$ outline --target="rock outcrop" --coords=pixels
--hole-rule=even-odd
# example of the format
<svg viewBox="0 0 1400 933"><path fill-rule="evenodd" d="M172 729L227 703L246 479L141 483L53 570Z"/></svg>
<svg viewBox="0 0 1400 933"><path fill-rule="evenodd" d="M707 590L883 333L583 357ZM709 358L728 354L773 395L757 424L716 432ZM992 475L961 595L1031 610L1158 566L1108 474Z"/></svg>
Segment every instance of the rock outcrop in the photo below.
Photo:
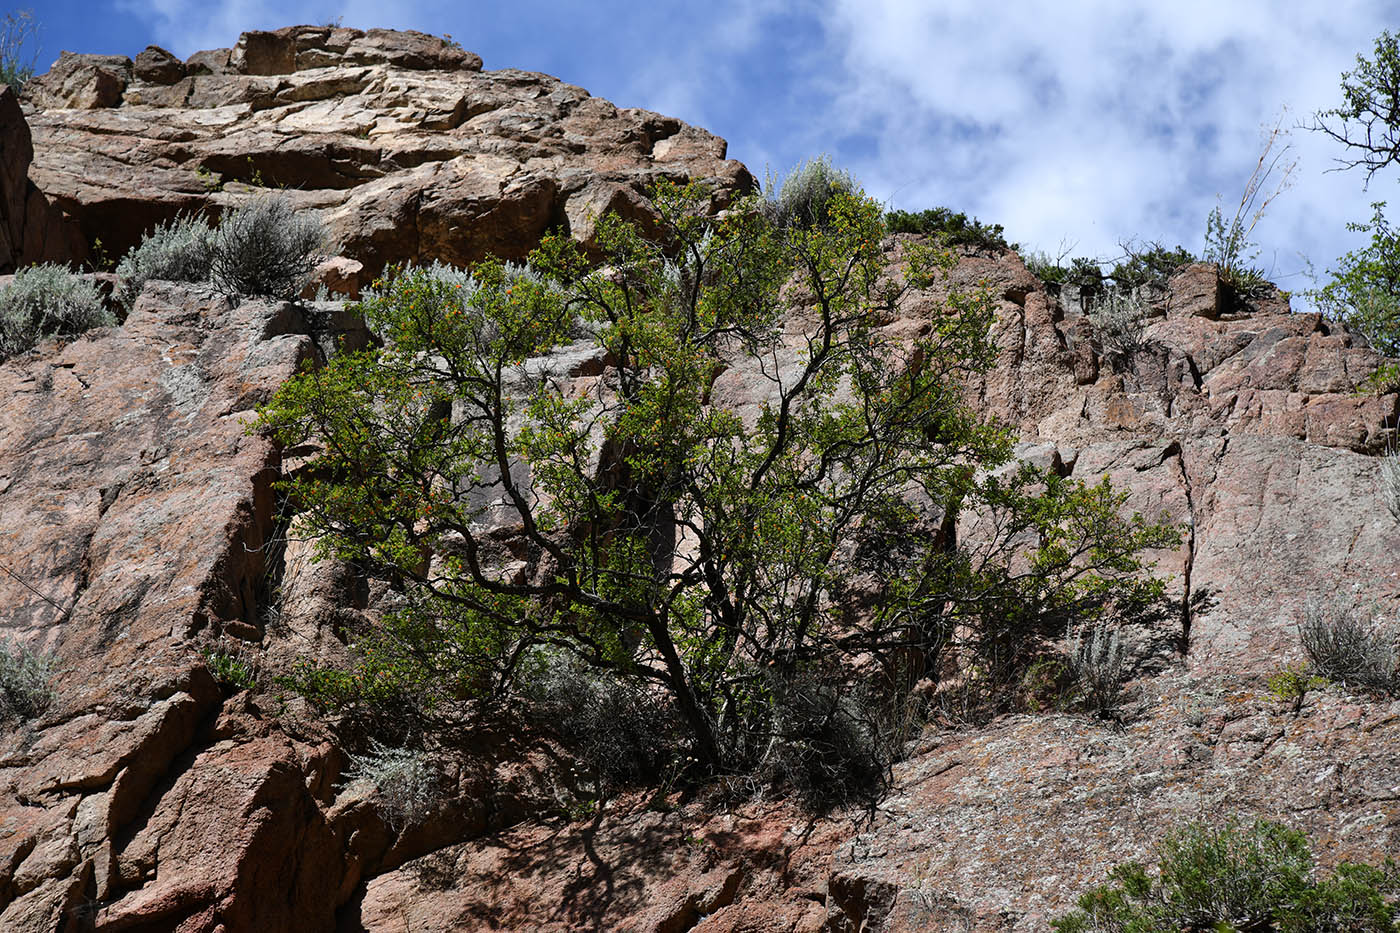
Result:
<svg viewBox="0 0 1400 933"><path fill-rule="evenodd" d="M908 747L890 795L875 810L814 818L787 804L622 795L600 812L570 815L577 777L549 744L524 735L467 735L432 818L399 827L372 793L347 781L347 749L268 690L243 691L210 673L218 659L238 658L261 676L301 657L334 655L340 614L359 611L354 581L296 541L275 552L282 515L271 487L283 454L245 427L254 409L301 364L370 339L336 304L234 304L195 289L151 282L124 324L0 363L0 633L60 659L56 704L40 719L0 736L0 929L20 931L440 931L478 929L683 931L1040 930L1118 860L1142 857L1178 821L1225 810L1280 818L1313 834L1323 862L1377 858L1400 847L1400 705L1330 688L1287 704L1266 690L1265 677L1301 656L1294 626L1309 599L1400 600L1400 527L1382 503L1378 454L1395 439L1400 396L1356 391L1381 358L1320 316L1291 313L1283 296L1237 301L1208 266L1187 266L1151 298L1154 310L1133 353L1107 354L1076 297L1039 282L1012 252L962 256L951 284L993 289L998 363L971 391L979 406L1020 433L1020 457L1088 481L1108 474L1136 509L1181 523L1182 547L1157 556L1179 606L1129 686L1121 724L1060 714L1006 716L983 728L929 729ZM477 56L423 34L298 27L243 35L236 47L179 59L154 46L130 60L67 55L28 92L39 155L30 177L84 232L116 250L179 210L219 211L274 183L335 226L344 253L320 275L349 292L388 262L522 255L548 226L563 226L586 243L601 212L646 216L638 191L658 177L708 180L718 207L752 182L716 137L655 113L621 110L544 75L482 71ZM3 92L5 229L14 245L55 221L15 226L23 118ZM912 294L888 327L907 328L942 297L938 290ZM737 403L755 401L738 365L715 385ZM282 579L281 615L268 614L270 577Z"/></svg>
<svg viewBox="0 0 1400 933"><path fill-rule="evenodd" d="M0 88L0 274L10 273L33 262L65 262L85 257L87 250L75 226L65 224L61 213L28 177L35 151L30 131L13 90L6 86Z"/></svg>
<svg viewBox="0 0 1400 933"><path fill-rule="evenodd" d="M267 188L277 188L298 207L322 212L342 253L362 263L371 279L388 263L470 262L491 254L520 259L548 229L562 228L587 243L597 218L612 209L634 217L648 210L640 193L660 178L702 180L711 186L716 208L754 184L746 168L726 156L725 140L668 116L617 106L546 75L511 70L483 71L480 58L442 39L417 33L304 26L242 35L235 48L196 53L183 63L155 46L130 59L69 54L25 88L38 155L30 176L92 240L100 237L110 255L119 256L149 228L182 212L217 213Z"/></svg>
<svg viewBox="0 0 1400 933"><path fill-rule="evenodd" d="M1400 528L1383 503L1377 455L1394 436L1400 397L1356 391L1382 358L1315 314L1294 314L1280 296L1236 307L1208 265L1184 268L1158 296L1139 351L1127 356L1104 355L1077 300L1034 279L1014 253L964 256L949 285L968 290L986 284L998 300L998 363L974 392L981 406L1020 431L1020 457L1092 483L1107 474L1138 511L1166 515L1185 529L1181 549L1157 556L1181 610L1159 631L1163 654L1146 658L1120 725L1061 715L1010 715L985 728L926 732L895 771L894 792L864 819L809 821L784 808L740 807L724 821L690 809L665 817L636 813L559 833L537 826L443 849L369 881L348 929L391 930L395 922L435 933L466 927L831 931L1042 930L1119 861L1144 857L1173 826L1208 813L1237 812L1283 820L1310 833L1325 861L1382 859L1400 843L1400 807L1393 782L1400 771L1400 703L1315 691L1296 707L1269 693L1265 677L1302 658L1296 626L1309 599L1394 602L1400 594ZM764 383L735 367L715 384L733 405ZM911 295L891 328L906 327L941 296L935 291ZM596 887L612 883L615 892L599 901Z"/></svg>

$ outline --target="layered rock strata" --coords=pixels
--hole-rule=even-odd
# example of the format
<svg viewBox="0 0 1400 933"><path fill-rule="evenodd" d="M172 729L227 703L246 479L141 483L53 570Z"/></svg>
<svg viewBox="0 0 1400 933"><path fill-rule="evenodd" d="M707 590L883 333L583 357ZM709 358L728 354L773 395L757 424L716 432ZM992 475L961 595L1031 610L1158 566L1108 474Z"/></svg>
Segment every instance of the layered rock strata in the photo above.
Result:
<svg viewBox="0 0 1400 933"><path fill-rule="evenodd" d="M81 229L88 243L100 238L108 255L119 256L149 228L182 212L217 213L269 189L323 215L340 250L375 275L388 263L469 262L491 255L520 259L548 229L559 228L588 243L597 218L611 210L636 219L650 212L641 194L659 179L701 180L711 187L716 208L754 184L743 165L727 158L725 140L660 113L618 107L550 76L513 70L483 71L481 59L448 41L418 33L302 26L242 35L235 48L199 52L182 62L155 46L132 59L65 53L53 69L25 88L37 156L30 177Z"/></svg>

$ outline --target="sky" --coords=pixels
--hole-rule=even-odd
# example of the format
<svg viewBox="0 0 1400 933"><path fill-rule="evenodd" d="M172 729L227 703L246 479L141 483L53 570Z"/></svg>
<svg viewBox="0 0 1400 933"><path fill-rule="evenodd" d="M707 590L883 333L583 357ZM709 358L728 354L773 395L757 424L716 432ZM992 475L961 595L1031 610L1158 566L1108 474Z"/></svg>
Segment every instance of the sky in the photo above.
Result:
<svg viewBox="0 0 1400 933"><path fill-rule="evenodd" d="M810 157L826 154L889 206L913 211L940 204L1004 226L1008 239L1051 256L1121 257L1124 244L1158 241L1201 253L1208 213L1218 204L1232 217L1272 128L1283 130L1273 152L1288 146L1272 180L1291 162L1297 165L1253 230L1259 268L1286 289L1299 291L1366 237L1346 230L1346 222L1370 219L1370 202L1396 198L1397 172L1374 177L1367 191L1360 171L1336 171L1339 148L1307 127L1314 112L1340 104L1339 79L1385 28L1400 29L1400 0L1057 0L807 0L723 0L629 3L612 0L397 0L46 0L32 9L40 27L34 47L40 72L63 50L131 55L154 43L184 57L200 49L233 45L242 30L338 20L345 26L407 28L451 36L484 59L485 67L545 71L620 105L658 110L719 134L758 177L780 176Z"/></svg>

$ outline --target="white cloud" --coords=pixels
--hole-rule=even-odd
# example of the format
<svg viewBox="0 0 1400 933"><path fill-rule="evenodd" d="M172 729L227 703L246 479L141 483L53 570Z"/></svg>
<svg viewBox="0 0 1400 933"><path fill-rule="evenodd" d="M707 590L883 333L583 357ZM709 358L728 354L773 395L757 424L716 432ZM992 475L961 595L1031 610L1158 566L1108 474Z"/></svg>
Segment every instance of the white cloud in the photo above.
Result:
<svg viewBox="0 0 1400 933"><path fill-rule="evenodd" d="M866 135L871 152L847 162L877 195L911 207L944 203L1004 224L1012 237L1043 248L1074 240L1082 252L1108 256L1126 238L1158 238L1199 250L1206 216L1220 194L1230 212L1260 151L1262 128L1281 117L1288 126L1337 101L1338 76L1394 17L1393 5L1362 0L1281 3L1112 0L1054 4L1012 0L992 6L971 0L831 0L822 14L842 75L842 92L822 119L824 132L837 138ZM1277 200L1256 231L1268 257L1278 254L1278 273L1295 270L1299 248L1325 266L1341 247L1344 222L1365 215L1359 178L1323 174L1335 153L1316 135L1298 131L1291 138L1300 164L1295 187Z"/></svg>

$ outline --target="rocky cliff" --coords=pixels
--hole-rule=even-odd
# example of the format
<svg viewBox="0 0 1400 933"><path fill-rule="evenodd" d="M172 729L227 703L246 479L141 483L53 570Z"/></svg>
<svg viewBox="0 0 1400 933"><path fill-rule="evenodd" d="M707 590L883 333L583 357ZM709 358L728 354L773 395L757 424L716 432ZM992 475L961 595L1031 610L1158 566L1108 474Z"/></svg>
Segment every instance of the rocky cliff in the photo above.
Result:
<svg viewBox="0 0 1400 933"><path fill-rule="evenodd" d="M896 768L893 792L875 809L817 819L786 803L675 799L662 811L631 795L584 820L560 808L570 778L549 747L524 735L470 735L434 819L400 828L366 789L345 783L346 755L329 734L265 691L236 691L210 674L211 653L234 652L270 669L304 652L336 652L335 612L355 610L353 587L297 549L274 553L281 516L272 489L282 454L243 425L301 361L365 337L337 303L233 304L180 286L152 282L122 325L0 363L0 625L7 637L60 658L56 704L39 719L0 738L0 929L148 931L747 930L1037 930L1117 861L1143 855L1177 821L1224 810L1282 818L1312 834L1324 861L1377 858L1400 847L1400 705L1330 687L1285 704L1265 689L1264 677L1302 656L1294 627L1308 598L1342 592L1392 605L1400 595L1400 527L1382 503L1378 455L1395 436L1400 397L1355 392L1380 357L1316 315L1292 313L1282 295L1235 303L1208 266L1185 267L1155 297L1142 348L1126 359L1102 354L1076 296L1038 281L1013 252L963 255L954 279L989 283L998 299L998 365L975 390L981 405L1019 431L1023 458L1087 480L1109 475L1144 513L1166 512L1188 529L1180 549L1159 556L1181 609L1162 625L1163 646L1132 685L1121 724L1056 713L1006 716L983 728L927 729ZM343 255L371 275L388 263L521 255L551 226L589 243L594 220L608 209L645 218L642 188L657 177L706 179L719 206L753 182L717 137L662 115L619 108L545 75L483 70L476 55L416 33L300 27L242 36L234 49L198 53L183 63L155 48L129 59L67 54L26 92L26 122L0 94L8 230L16 257L80 258L97 238L115 256L153 223L187 210L214 214L272 185L331 224ZM267 573L276 562L286 598L280 616L267 613ZM906 313L940 299L934 291L909 296ZM25 132L33 133L33 164L23 173Z"/></svg>

